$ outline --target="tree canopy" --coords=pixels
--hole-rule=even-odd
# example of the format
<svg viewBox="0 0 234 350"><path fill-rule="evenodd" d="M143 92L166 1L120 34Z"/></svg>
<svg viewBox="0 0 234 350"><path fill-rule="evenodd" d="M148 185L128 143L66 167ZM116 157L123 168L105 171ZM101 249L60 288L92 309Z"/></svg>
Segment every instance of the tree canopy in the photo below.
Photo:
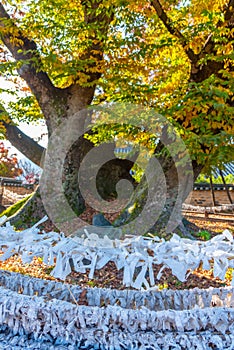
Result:
<svg viewBox="0 0 234 350"><path fill-rule="evenodd" d="M48 128L52 122L51 115L68 114L63 109L69 94L76 94L73 104L78 104L79 88L86 97L86 105L117 101L138 103L155 108L170 119L178 129L189 147L192 157L202 164L212 164L230 160L233 143L233 14L233 1L156 1L103 1L99 0L85 1L19 1L3 1L0 9L1 25L1 70L4 77L14 83L20 93L16 101L10 103L6 108L12 120L30 122L42 117L46 117ZM54 91L63 102L54 103Z"/></svg>

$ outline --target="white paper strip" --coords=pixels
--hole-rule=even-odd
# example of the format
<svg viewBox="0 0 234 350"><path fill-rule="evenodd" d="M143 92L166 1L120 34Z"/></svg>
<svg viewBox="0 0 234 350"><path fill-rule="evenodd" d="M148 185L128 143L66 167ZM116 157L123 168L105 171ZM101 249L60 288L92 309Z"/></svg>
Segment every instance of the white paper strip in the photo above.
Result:
<svg viewBox="0 0 234 350"><path fill-rule="evenodd" d="M89 269L89 278L93 278L95 269L101 269L111 261L115 264L118 270L123 268L123 284L141 290L154 288L157 283L154 279L153 270L154 265L162 264L163 268L167 267L171 268L173 275L177 277L180 281L185 281L188 276L188 270L194 271L202 262L204 269L210 269L210 262L213 261L213 269L214 276L224 280L226 271L230 267L234 267L234 244L232 234L227 230L208 241L191 241L188 239L182 239L178 235L174 234L170 241L159 240L157 236L153 239L140 236L128 238L124 240L111 240L107 237L101 238L95 233L90 233L86 230L86 238L74 237L65 237L63 233L52 232L39 234L38 225L46 220L46 217L32 227L21 232L15 232L12 226L0 227L0 248L4 253L0 260L4 260L16 253L20 254L24 262L30 262L34 256L42 257L45 263L53 264L56 257L56 265L51 275L57 278L64 280L71 271L70 261L73 261L74 269L78 272L86 273ZM159 279L163 270L161 269L157 277ZM145 279L149 275L149 282Z"/></svg>

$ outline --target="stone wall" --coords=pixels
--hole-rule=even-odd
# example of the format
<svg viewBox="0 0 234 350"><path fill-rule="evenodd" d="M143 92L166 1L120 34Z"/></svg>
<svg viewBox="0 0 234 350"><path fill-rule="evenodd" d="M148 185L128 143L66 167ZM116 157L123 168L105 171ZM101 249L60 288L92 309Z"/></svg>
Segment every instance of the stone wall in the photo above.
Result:
<svg viewBox="0 0 234 350"><path fill-rule="evenodd" d="M191 205L206 206L213 206L211 189L207 191L193 191L192 194ZM215 195L216 205L230 204L230 202L227 196L227 195L226 191L222 190L218 191L215 191ZM231 198L232 198L234 204L234 191L230 191Z"/></svg>
<svg viewBox="0 0 234 350"><path fill-rule="evenodd" d="M20 180L8 179L5 181L0 181L0 203L3 207L7 207L17 202L17 201L30 194L34 191L34 185L24 185ZM190 204L196 206L206 206L213 207L212 194L209 184L195 184L194 189L192 192L191 197L186 200L184 204ZM226 191L222 185L214 185L214 191L216 203L217 206L225 204L230 204ZM234 185L228 185L230 194L234 204Z"/></svg>
<svg viewBox="0 0 234 350"><path fill-rule="evenodd" d="M196 206L202 206L213 207L212 194L212 192L209 185L205 186L195 186L190 199L188 198L185 202L186 204L190 204ZM214 192L216 204L217 206L225 204L230 204L230 202L228 198L227 193L223 186L218 185L217 187L216 185ZM234 186L229 186L229 192L233 202L234 204Z"/></svg>
<svg viewBox="0 0 234 350"><path fill-rule="evenodd" d="M12 179L4 178L0 178L0 205L5 208L11 205L12 205L21 199L30 194L34 191L34 186L32 185L26 185L21 182L23 181Z"/></svg>

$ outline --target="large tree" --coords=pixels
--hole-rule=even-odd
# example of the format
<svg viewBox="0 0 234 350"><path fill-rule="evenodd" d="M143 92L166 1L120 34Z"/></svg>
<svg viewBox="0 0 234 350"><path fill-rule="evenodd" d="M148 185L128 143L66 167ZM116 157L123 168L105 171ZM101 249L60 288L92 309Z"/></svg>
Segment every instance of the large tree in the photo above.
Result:
<svg viewBox="0 0 234 350"><path fill-rule="evenodd" d="M215 163L220 164L231 159L233 143L233 27L234 20L233 11L234 1L171 1L107 1L102 0L80 1L24 1L4 1L0 6L0 15L2 70L7 78L14 76L14 81L20 77L25 83L20 82L18 88L26 94L2 109L2 122L7 139L36 164L40 164L44 149L20 131L15 122L23 120L31 122L36 118L44 117L48 130L49 139L58 126L75 114L91 105L102 105L108 102L131 102L154 108L172 123L176 131L183 139L189 149L195 178L205 165L208 169ZM67 154L64 166L64 190L71 206L78 215L83 209L85 204L81 196L77 175L81 161L94 147L95 140L109 140L111 136L120 135L126 139L147 146L157 157L164 171L167 187L166 209L156 223L158 227L163 227L170 216L175 203L178 190L178 176L175 163L165 150L162 142L158 142L155 150L154 135L144 132L148 137L142 137L142 129L131 127L122 129L121 125L111 128L103 126L89 132L89 137L80 137L72 146ZM112 194L116 184L121 178L126 178L135 184L129 173L134 161L115 158L113 153L113 159L102 166L100 186L100 191L106 199ZM144 177L127 208L136 202L140 203L138 209L124 211L119 222L130 220L142 209L147 190L147 185ZM81 130L83 121L81 116L80 125Z"/></svg>

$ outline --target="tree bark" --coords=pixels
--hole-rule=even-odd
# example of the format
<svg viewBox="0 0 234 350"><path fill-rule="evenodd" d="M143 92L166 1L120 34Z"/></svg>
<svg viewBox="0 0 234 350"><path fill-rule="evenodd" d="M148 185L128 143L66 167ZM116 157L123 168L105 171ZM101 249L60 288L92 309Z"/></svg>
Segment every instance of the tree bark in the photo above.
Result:
<svg viewBox="0 0 234 350"><path fill-rule="evenodd" d="M127 234L141 234L150 232L160 237L170 238L172 233L176 232L183 236L193 238L190 231L195 227L182 217L182 205L189 194L189 190L186 188L187 184L187 178L185 174L183 181L183 189L179 188L177 172L176 166L171 157L166 158L160 157L157 158L161 165L166 182L166 194L162 193L163 181L159 182L157 178L163 175L155 173L148 181L144 175L140 183L137 187L128 205L115 222L114 225L120 227L120 225L124 232L126 224L133 222L142 215L142 221L139 226L139 221L137 220L137 224L132 226L135 230L135 232L126 231ZM194 177L198 176L203 167L194 162L193 161L193 167ZM152 205L148 205L146 212L143 216L142 211L146 205L148 196L152 196ZM143 220L148 231L139 232L140 225L144 229L144 224ZM163 207L161 205L163 195L165 195L165 203ZM149 228L149 222L153 223Z"/></svg>
<svg viewBox="0 0 234 350"><path fill-rule="evenodd" d="M22 154L28 158L34 163L39 166L42 167L43 159L43 155L45 151L45 148L41 146L35 141L20 130L17 126L9 124L3 121L2 122L6 130L6 137L15 148L19 150Z"/></svg>

